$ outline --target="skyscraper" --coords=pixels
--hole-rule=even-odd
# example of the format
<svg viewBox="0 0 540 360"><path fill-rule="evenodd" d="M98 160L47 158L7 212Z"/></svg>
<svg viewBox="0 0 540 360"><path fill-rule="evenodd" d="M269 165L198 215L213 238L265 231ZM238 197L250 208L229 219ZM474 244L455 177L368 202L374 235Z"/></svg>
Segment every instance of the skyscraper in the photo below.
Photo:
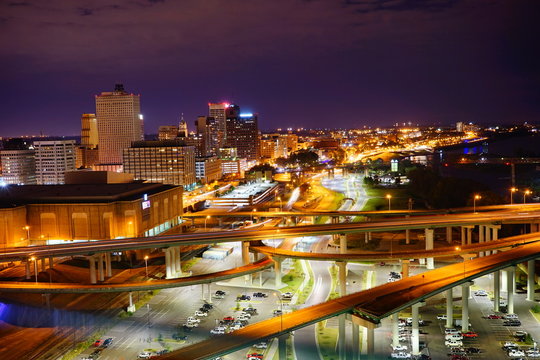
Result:
<svg viewBox="0 0 540 360"><path fill-rule="evenodd" d="M225 142L226 132L226 119L227 113L226 115L227 110L231 105L228 103L222 102L224 103L209 103L209 117L215 118L217 148L223 147Z"/></svg>
<svg viewBox="0 0 540 360"><path fill-rule="evenodd" d="M259 160L260 154L257 114L247 113L239 113L239 109L237 110L231 111L226 119L226 140L225 145L228 147L232 147L237 149L238 157L247 159L248 161Z"/></svg>
<svg viewBox="0 0 540 360"><path fill-rule="evenodd" d="M95 149L98 145L98 132L96 114L82 114L81 119L81 146L88 148Z"/></svg>
<svg viewBox="0 0 540 360"><path fill-rule="evenodd" d="M64 176L65 172L71 171L75 171L75 140L52 140L48 141L34 141L35 158L37 182L40 185L64 184L65 177Z"/></svg>
<svg viewBox="0 0 540 360"><path fill-rule="evenodd" d="M96 96L96 109L99 149L99 160L100 164L122 164L122 159L123 149L128 148L132 141L136 141L143 140L144 135L143 126L143 118L140 112L140 95L128 94L124 89L123 84L116 84L114 92L104 92Z"/></svg>
<svg viewBox="0 0 540 360"><path fill-rule="evenodd" d="M200 139L201 147L200 152L202 156L206 156L217 155L220 147L219 144L219 131L217 122L215 118L210 116L199 116L195 123L196 127L196 131L201 140Z"/></svg>
<svg viewBox="0 0 540 360"><path fill-rule="evenodd" d="M27 140L19 138L15 138L4 142L3 148L0 152L0 168L1 170L0 183L24 185L33 185L37 184L36 180L35 157L35 153L33 148Z"/></svg>

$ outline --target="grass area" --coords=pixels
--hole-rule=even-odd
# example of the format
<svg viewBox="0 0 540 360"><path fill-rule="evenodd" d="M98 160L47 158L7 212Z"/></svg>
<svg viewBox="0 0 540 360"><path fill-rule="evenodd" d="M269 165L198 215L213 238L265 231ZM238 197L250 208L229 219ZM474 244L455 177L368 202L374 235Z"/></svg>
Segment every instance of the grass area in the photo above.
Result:
<svg viewBox="0 0 540 360"><path fill-rule="evenodd" d="M311 293L313 289L313 283L314 285L313 276L313 272L310 263L307 261L305 261L306 267L308 269L309 279L306 285L302 291L302 292L298 294L297 303L298 304L304 304L307 299Z"/></svg>
<svg viewBox="0 0 540 360"><path fill-rule="evenodd" d="M338 273L339 271L337 265L333 264L328 268L331 278L331 286L329 295L326 301L334 299L341 297L340 296L338 289L337 291Z"/></svg>
<svg viewBox="0 0 540 360"><path fill-rule="evenodd" d="M408 202L409 196L406 189L400 188L394 188L390 189L366 186L365 185L366 194L369 199L367 201L362 211L369 211L388 210L388 200L385 195L391 195L391 208L395 210L404 210L408 208Z"/></svg>
<svg viewBox="0 0 540 360"><path fill-rule="evenodd" d="M317 339L317 343L321 353L323 360L338 360L338 355L336 349L337 340L338 336L338 328L330 328L326 327L326 320L321 322L317 323L316 328Z"/></svg>
<svg viewBox="0 0 540 360"><path fill-rule="evenodd" d="M288 292L295 293L302 283L305 276L299 259L292 259L293 266L287 274L282 277L282 282L288 285L279 291L283 292Z"/></svg>
<svg viewBox="0 0 540 360"><path fill-rule="evenodd" d="M70 360L74 359L79 356L82 352L89 348L94 343L96 339L98 339L102 337L106 331L105 329L101 329L96 331L86 340L77 344L77 345L65 354L63 355L61 359L64 360Z"/></svg>

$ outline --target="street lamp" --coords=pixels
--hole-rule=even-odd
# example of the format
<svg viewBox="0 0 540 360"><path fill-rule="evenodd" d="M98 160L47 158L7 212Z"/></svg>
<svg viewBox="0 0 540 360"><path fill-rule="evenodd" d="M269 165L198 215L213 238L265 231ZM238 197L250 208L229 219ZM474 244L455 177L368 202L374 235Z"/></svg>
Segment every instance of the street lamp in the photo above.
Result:
<svg viewBox="0 0 540 360"><path fill-rule="evenodd" d="M27 240L29 240L29 231L30 227L27 225L23 227L24 231L25 229L27 233Z"/></svg>
<svg viewBox="0 0 540 360"><path fill-rule="evenodd" d="M33 256L29 259L34 262L35 278L35 282L37 285L38 281L38 277L37 266L37 261L36 257Z"/></svg>
<svg viewBox="0 0 540 360"><path fill-rule="evenodd" d="M253 224L253 213L257 211L257 209L253 209L251 215L251 221Z"/></svg>
<svg viewBox="0 0 540 360"><path fill-rule="evenodd" d="M531 191L529 190L525 190L523 196L523 202L525 205L526 201L526 196L531 194Z"/></svg>
<svg viewBox="0 0 540 360"><path fill-rule="evenodd" d="M388 200L388 210L391 210L391 200L392 196L389 194L387 194L386 197Z"/></svg>
<svg viewBox="0 0 540 360"><path fill-rule="evenodd" d="M513 202L513 197L514 191L515 193L518 189L514 187L510 188L510 203L512 206Z"/></svg>
<svg viewBox="0 0 540 360"><path fill-rule="evenodd" d="M280 331L283 331L283 306L282 293L278 291L279 295L275 293L272 294L276 297L277 297L280 303Z"/></svg>
<svg viewBox="0 0 540 360"><path fill-rule="evenodd" d="M144 258L145 262L145 266L146 278L148 278L148 260L149 256L147 254Z"/></svg>
<svg viewBox="0 0 540 360"><path fill-rule="evenodd" d="M476 213L476 201L481 199L481 196L477 194L475 196L474 194L473 203L473 213Z"/></svg>
<svg viewBox="0 0 540 360"><path fill-rule="evenodd" d="M282 201L281 197L276 198L279 200L280 210L281 213L282 211Z"/></svg>
<svg viewBox="0 0 540 360"><path fill-rule="evenodd" d="M204 228L206 232L207 229L207 220L211 218L210 214L209 216L208 214L205 218L204 223Z"/></svg>

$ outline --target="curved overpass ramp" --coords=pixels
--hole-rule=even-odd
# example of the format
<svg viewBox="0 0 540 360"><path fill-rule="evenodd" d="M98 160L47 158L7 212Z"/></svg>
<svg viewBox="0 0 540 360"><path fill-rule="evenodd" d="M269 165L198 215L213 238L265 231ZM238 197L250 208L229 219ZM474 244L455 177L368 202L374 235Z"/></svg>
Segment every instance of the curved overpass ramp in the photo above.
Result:
<svg viewBox="0 0 540 360"><path fill-rule="evenodd" d="M345 296L310 307L295 311L280 317L276 317L251 325L227 335L215 337L186 347L161 357L165 359L194 360L208 359L233 352L252 345L264 339L277 337L311 324L345 313L354 313L375 323L380 322L381 319L446 290L492 272L526 261L534 259L540 256L540 241L522 245L502 253L454 264L370 289ZM540 240L537 233L536 240Z"/></svg>
<svg viewBox="0 0 540 360"><path fill-rule="evenodd" d="M92 293L115 292L123 292L151 290L179 287L208 283L225 280L257 272L269 268L273 266L273 261L267 257L266 258L250 264L232 269L216 272L174 279L148 281L125 283L90 285L92 284L52 283L14 282L0 282L0 292L35 293Z"/></svg>

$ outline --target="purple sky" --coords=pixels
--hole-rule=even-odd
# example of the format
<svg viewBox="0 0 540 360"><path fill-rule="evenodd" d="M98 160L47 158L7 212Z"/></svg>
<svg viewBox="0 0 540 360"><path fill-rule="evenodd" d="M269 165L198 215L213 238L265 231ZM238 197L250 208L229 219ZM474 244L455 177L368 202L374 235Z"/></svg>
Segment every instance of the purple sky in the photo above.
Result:
<svg viewBox="0 0 540 360"><path fill-rule="evenodd" d="M452 0L165 0L50 0L44 1L0 0L0 85L1 104L0 136L43 133L53 135L74 135L80 132L80 113L95 111L94 94L112 90L115 82L123 82L128 91L141 94L146 133L155 133L159 125L176 124L182 111L192 130L195 116L207 114L207 101L227 100L237 103L246 111L259 112L260 128L287 127L338 127L385 126L406 121L423 124L450 124L460 120L487 123L507 123L538 122L540 116L540 1Z"/></svg>

